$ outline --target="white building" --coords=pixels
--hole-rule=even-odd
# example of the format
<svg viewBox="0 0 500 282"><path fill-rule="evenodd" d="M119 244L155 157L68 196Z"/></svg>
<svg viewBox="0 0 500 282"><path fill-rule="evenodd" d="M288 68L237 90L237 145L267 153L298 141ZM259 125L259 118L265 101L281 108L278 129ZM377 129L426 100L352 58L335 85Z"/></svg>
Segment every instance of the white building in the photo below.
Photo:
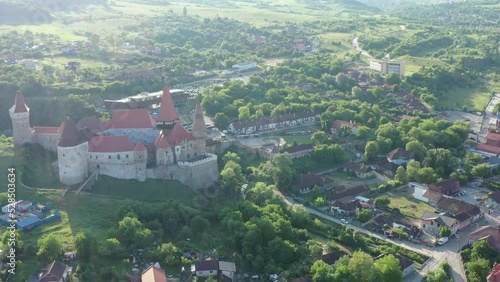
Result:
<svg viewBox="0 0 500 282"><path fill-rule="evenodd" d="M256 68L257 67L257 63L253 61L249 61L247 62L239 63L232 66L232 68L235 68L240 70L241 71L252 69Z"/></svg>

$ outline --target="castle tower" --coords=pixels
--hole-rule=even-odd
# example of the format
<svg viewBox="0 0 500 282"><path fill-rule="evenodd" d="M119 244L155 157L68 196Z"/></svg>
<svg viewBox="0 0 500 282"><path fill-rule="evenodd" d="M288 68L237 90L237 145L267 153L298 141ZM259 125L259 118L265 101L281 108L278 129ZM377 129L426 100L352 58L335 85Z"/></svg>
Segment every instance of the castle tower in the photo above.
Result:
<svg viewBox="0 0 500 282"><path fill-rule="evenodd" d="M136 170L137 180L141 181L141 182L146 180L147 176L146 170L147 158L147 150L145 146L144 146L142 142L138 142L134 147L134 155Z"/></svg>
<svg viewBox="0 0 500 282"><path fill-rule="evenodd" d="M32 130L30 126L29 117L29 108L26 106L22 92L17 91L14 104L9 110L10 117L12 121L13 130L13 134L14 144L17 146L21 146L26 143L31 143L31 134Z"/></svg>
<svg viewBox="0 0 500 282"><path fill-rule="evenodd" d="M192 130L191 132L195 140L195 148L194 153L196 157L202 154L206 153L206 147L207 129L206 124L204 118L203 111L199 102L197 102L193 121Z"/></svg>
<svg viewBox="0 0 500 282"><path fill-rule="evenodd" d="M63 128L60 139L57 145L59 175L61 183L68 185L73 185L81 183L84 181L88 174L88 141L86 141L78 130L74 122L68 117L65 122Z"/></svg>
<svg viewBox="0 0 500 282"><path fill-rule="evenodd" d="M160 109L158 116L156 119L157 123L156 125L158 129L165 129L172 128L175 123L180 119L175 109L175 108L168 86L164 86L163 92L161 100Z"/></svg>

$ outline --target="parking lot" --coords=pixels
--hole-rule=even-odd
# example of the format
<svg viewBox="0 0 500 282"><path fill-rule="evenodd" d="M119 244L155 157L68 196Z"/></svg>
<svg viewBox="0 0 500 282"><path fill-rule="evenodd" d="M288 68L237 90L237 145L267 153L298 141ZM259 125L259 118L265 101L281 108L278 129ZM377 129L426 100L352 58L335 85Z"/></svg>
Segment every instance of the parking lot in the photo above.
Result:
<svg viewBox="0 0 500 282"><path fill-rule="evenodd" d="M452 122L458 120L466 121L470 121L471 126L471 130L477 133L481 130L482 120L483 122L483 116L481 115L459 111L443 111L444 115L444 119Z"/></svg>

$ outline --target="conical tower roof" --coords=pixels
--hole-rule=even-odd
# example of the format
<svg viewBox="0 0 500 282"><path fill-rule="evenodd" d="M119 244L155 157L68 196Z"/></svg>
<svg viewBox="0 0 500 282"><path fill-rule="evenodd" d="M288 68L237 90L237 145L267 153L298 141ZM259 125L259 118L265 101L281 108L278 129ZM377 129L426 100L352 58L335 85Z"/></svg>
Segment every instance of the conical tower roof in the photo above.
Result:
<svg viewBox="0 0 500 282"><path fill-rule="evenodd" d="M172 123L177 120L179 119L179 117L175 109L173 101L168 87L166 85L163 90L163 92L161 100L160 110L157 119L158 122L168 123Z"/></svg>
<svg viewBox="0 0 500 282"><path fill-rule="evenodd" d="M13 112L16 113L28 112L28 109L25 103L24 97L22 93L19 90L16 94L15 101L13 108Z"/></svg>
<svg viewBox="0 0 500 282"><path fill-rule="evenodd" d="M82 143L83 139L81 134L78 130L76 126L76 125L71 118L67 117L66 121L65 121L61 135L61 137L57 145L59 147L73 147L78 145Z"/></svg>
<svg viewBox="0 0 500 282"><path fill-rule="evenodd" d="M204 118L203 111L199 102L197 102L194 117L192 129L192 133L194 137L206 137L207 135L207 131L206 124Z"/></svg>

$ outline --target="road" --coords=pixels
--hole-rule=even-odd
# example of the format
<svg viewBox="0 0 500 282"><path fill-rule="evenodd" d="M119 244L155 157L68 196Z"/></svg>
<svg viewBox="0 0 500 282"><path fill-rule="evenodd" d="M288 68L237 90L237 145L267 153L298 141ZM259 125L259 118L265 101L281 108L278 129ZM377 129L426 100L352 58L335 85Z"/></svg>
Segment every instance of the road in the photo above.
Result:
<svg viewBox="0 0 500 282"><path fill-rule="evenodd" d="M359 46L359 36L358 36L354 38L352 42L353 48L354 46L357 51L361 52L361 55L365 56L368 60L372 60L375 58ZM381 35L382 35L394 32L401 31L406 29L406 27L400 24L399 29L395 30L388 31L378 34ZM386 54L385 58L389 58L389 54Z"/></svg>
<svg viewBox="0 0 500 282"><path fill-rule="evenodd" d="M417 273L415 273L405 278L405 281L414 282L420 282L428 271L435 269L442 261L447 260L452 271L454 281L459 282L466 281L464 268L461 262L457 251L467 243L468 234L475 229L472 228L478 226L476 225L466 228L460 236L455 239L451 239L450 242L442 246L430 247L424 245L420 245L406 241L395 240L353 225L349 224L349 227L359 232L385 241L416 252L421 253L431 258L431 261L427 264ZM311 208L304 206L310 214L314 215L323 219L343 225L339 219ZM293 198L283 195L278 191L276 189L274 193L284 198L285 202L290 205L294 204Z"/></svg>
<svg viewBox="0 0 500 282"><path fill-rule="evenodd" d="M486 142L486 135L490 124L495 124L496 122L496 115L493 111L495 107L500 101L500 93L495 93L491 99L486 109L484 118L482 124L481 130L479 132L479 142L484 143Z"/></svg>

